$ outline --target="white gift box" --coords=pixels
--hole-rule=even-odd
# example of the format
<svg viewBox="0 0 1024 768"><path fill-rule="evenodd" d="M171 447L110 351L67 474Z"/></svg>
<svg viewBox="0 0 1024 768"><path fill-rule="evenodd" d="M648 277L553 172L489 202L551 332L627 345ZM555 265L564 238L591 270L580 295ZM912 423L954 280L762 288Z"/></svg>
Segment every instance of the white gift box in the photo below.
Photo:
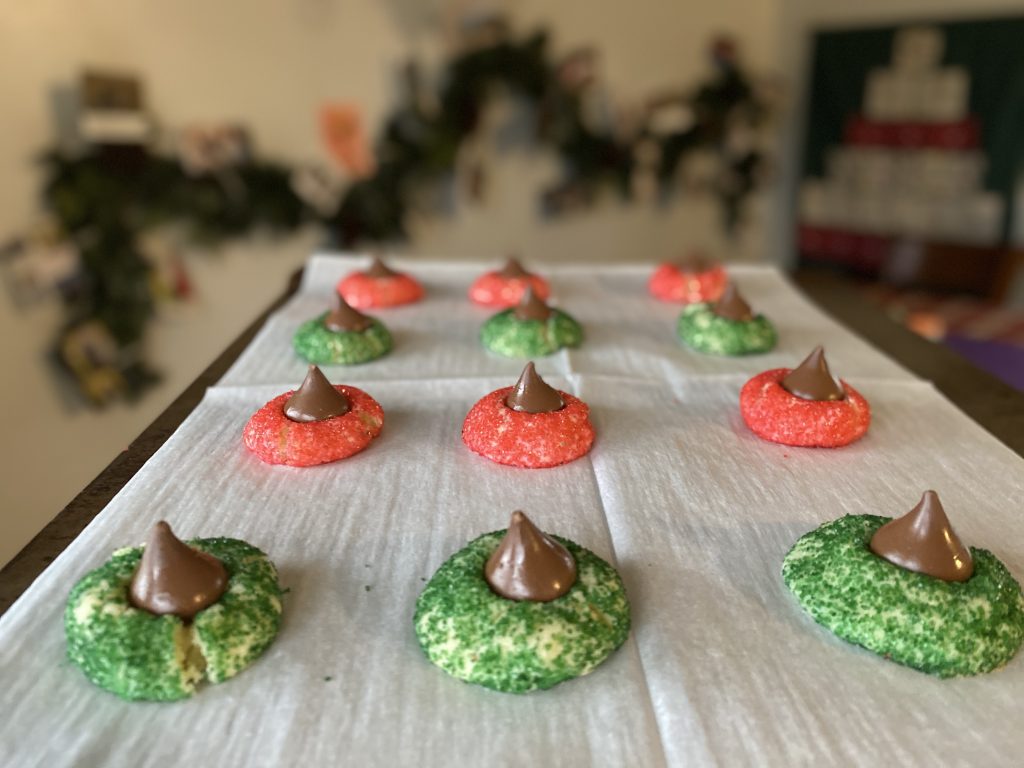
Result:
<svg viewBox="0 0 1024 768"><path fill-rule="evenodd" d="M924 237L929 233L932 222L931 210L927 199L918 196L904 195L893 199L892 212L892 220L894 232L901 235L916 236Z"/></svg>
<svg viewBox="0 0 1024 768"><path fill-rule="evenodd" d="M906 72L923 72L936 68L940 63L944 52L945 36L941 29L934 27L910 27L898 31L894 37L892 61L894 69Z"/></svg>
<svg viewBox="0 0 1024 768"><path fill-rule="evenodd" d="M893 151L885 148L876 148L872 147L862 149L853 162L852 175L855 181L855 186L860 192L869 194L886 188L892 184L895 164Z"/></svg>
<svg viewBox="0 0 1024 768"><path fill-rule="evenodd" d="M934 122L958 122L966 119L969 113L969 89L970 79L966 69L958 68L946 68L926 78L923 87L923 116L926 120Z"/></svg>

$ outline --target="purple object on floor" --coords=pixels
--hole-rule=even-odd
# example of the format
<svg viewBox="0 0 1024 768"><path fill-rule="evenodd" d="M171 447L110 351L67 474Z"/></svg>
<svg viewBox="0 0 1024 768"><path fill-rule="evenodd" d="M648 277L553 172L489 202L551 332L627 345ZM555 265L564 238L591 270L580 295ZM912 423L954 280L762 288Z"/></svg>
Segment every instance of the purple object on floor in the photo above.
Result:
<svg viewBox="0 0 1024 768"><path fill-rule="evenodd" d="M1018 345L994 341L986 341L953 335L944 339L943 343L979 367L996 376L1020 391L1024 391L1024 347Z"/></svg>

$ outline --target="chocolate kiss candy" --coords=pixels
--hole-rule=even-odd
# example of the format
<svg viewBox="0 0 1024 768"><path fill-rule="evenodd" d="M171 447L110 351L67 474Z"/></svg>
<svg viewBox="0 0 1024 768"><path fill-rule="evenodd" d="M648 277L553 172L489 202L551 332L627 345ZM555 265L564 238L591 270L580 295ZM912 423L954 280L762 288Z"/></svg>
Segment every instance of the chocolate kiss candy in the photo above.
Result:
<svg viewBox="0 0 1024 768"><path fill-rule="evenodd" d="M383 262L379 256L374 256L369 269L364 272L365 275L374 278L381 278L396 277L400 274L392 270Z"/></svg>
<svg viewBox="0 0 1024 768"><path fill-rule="evenodd" d="M547 320L551 314L551 310L542 299L537 296L531 286L527 286L519 303L515 308L513 312L515 317L520 320L538 320L542 321Z"/></svg>
<svg viewBox="0 0 1024 768"><path fill-rule="evenodd" d="M130 602L136 607L157 615L172 614L189 621L200 611L216 602L228 587L228 574L223 564L213 556L192 548L177 538L167 523L161 520L153 528L131 582L129 590Z"/></svg>
<svg viewBox="0 0 1024 768"><path fill-rule="evenodd" d="M352 308L339 293L337 299L337 306L324 319L324 326L329 330L336 332L361 332L372 326L372 319Z"/></svg>
<svg viewBox="0 0 1024 768"><path fill-rule="evenodd" d="M509 526L504 537L485 565L484 574L489 586L499 595L508 599L547 602L564 595L576 581L577 573L575 560L565 547L539 530L521 511L514 511Z"/></svg>
<svg viewBox="0 0 1024 768"><path fill-rule="evenodd" d="M299 389L294 392L284 406L284 414L293 421L300 422L321 421L347 413L351 408L348 398L332 386L316 365L310 365L308 372Z"/></svg>
<svg viewBox="0 0 1024 768"><path fill-rule="evenodd" d="M885 524L876 531L870 542L870 549L877 555L900 567L947 581L965 581L971 577L974 569L972 556L953 530L936 493L930 490L924 493L919 503L908 513Z"/></svg>
<svg viewBox="0 0 1024 768"><path fill-rule="evenodd" d="M806 400L819 401L837 401L845 398L845 393L841 385L832 377L825 358L823 347L819 344L798 367L791 370L780 382L781 386L793 395Z"/></svg>
<svg viewBox="0 0 1024 768"><path fill-rule="evenodd" d="M526 270L516 258L510 257L506 262L503 268L498 274L502 277L508 279L520 279L530 277L531 273Z"/></svg>
<svg viewBox="0 0 1024 768"><path fill-rule="evenodd" d="M546 383L537 373L533 362L529 362L525 367L512 392L505 398L505 404L511 409L519 412L534 413L554 412L564 407L564 403L558 391Z"/></svg>
<svg viewBox="0 0 1024 768"><path fill-rule="evenodd" d="M713 262L700 252L690 252L682 256L672 260L670 263L679 270L685 272L694 273L707 271L713 266Z"/></svg>
<svg viewBox="0 0 1024 768"><path fill-rule="evenodd" d="M739 293L734 283L729 282L722 294L713 307L713 312L723 318L735 321L751 321L754 316L751 308Z"/></svg>

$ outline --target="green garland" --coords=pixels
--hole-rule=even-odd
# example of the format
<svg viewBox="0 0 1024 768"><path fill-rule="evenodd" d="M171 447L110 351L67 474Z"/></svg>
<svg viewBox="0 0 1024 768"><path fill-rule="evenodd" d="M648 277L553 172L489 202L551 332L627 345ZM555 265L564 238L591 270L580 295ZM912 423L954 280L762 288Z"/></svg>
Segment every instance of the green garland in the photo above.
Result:
<svg viewBox="0 0 1024 768"><path fill-rule="evenodd" d="M179 159L132 147L97 148L77 158L54 152L45 156L44 202L82 254L82 288L69 298L66 331L88 321L100 321L123 350L137 348L154 310L148 285L150 266L139 251L138 238L147 228L166 223L186 224L195 239L206 243L246 233L257 227L287 232L305 221L318 221L342 248L362 242L393 242L406 238L405 220L413 191L452 172L460 144L476 130L481 113L496 86L502 86L534 109L536 140L551 146L561 156L564 182L544 194L547 202L567 193L587 199L604 185L629 198L636 141L656 142L661 158L657 173L664 197L671 193L678 164L686 154L699 148L723 148L727 116L735 110L761 111L745 78L730 57L716 59L719 69L716 79L690 97L680 97L696 117L694 125L670 135L657 135L645 127L630 140L590 129L584 120L579 91L559 78L559 67L549 57L546 34L538 32L520 41L505 40L456 55L445 67L435 112L426 112L414 88L386 124L375 152L377 161L373 175L349 185L333 215L320 215L292 191L292 168L251 159L201 176L187 173ZM719 192L727 228L735 226L743 200L753 187L761 157L754 152L728 162L732 182ZM119 366L129 394L136 394L156 378L138 354Z"/></svg>

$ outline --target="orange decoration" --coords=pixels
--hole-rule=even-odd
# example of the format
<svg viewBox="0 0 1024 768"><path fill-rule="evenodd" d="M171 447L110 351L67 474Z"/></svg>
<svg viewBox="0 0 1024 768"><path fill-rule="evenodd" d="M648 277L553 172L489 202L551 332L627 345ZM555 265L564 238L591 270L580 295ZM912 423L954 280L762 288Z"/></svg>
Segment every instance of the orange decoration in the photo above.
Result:
<svg viewBox="0 0 1024 768"><path fill-rule="evenodd" d="M360 115L356 108L350 105L325 105L320 112L320 126L322 137L329 154L338 166L358 179L372 175L375 169L375 160L369 148Z"/></svg>

